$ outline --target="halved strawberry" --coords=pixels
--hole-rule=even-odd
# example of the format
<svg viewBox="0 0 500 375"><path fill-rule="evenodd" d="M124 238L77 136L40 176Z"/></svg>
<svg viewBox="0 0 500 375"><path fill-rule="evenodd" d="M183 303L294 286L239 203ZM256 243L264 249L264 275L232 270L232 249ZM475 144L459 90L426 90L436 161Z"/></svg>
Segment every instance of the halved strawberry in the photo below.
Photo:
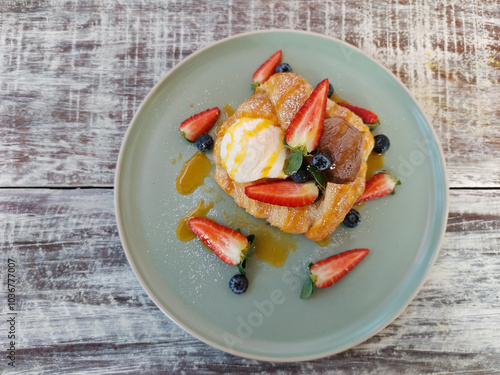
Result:
<svg viewBox="0 0 500 375"><path fill-rule="evenodd" d="M315 286L319 288L324 288L330 286L342 278L358 264L368 253L370 249L363 248L357 249L349 250L322 260L317 262L310 267L310 273Z"/></svg>
<svg viewBox="0 0 500 375"><path fill-rule="evenodd" d="M188 224L192 232L202 241L224 262L230 265L239 265L245 258L245 256L250 247L249 240L242 233L219 224L209 219L198 217L189 218Z"/></svg>
<svg viewBox="0 0 500 375"><path fill-rule="evenodd" d="M198 137L202 134L206 133L214 124L217 120L220 114L220 109L217 107L213 107L215 108L208 109L202 112L196 114L190 117L182 122L179 129L181 133L187 140L191 142L195 142Z"/></svg>
<svg viewBox="0 0 500 375"><path fill-rule="evenodd" d="M365 124L369 125L373 125L378 124L378 116L374 113L364 108L358 107L345 102L337 102L337 104L348 109L360 117Z"/></svg>
<svg viewBox="0 0 500 375"><path fill-rule="evenodd" d="M400 180L394 177L390 172L382 171L373 176L371 179L366 182L364 193L361 196L356 203L361 203L361 202L378 198L385 196L389 194L394 194L396 186L401 184Z"/></svg>
<svg viewBox="0 0 500 375"><path fill-rule="evenodd" d="M336 255L334 255L310 265L310 277L304 284L301 294L301 298L307 298L312 294L314 287L323 288L328 287L337 282L349 272L369 253L369 249L363 248L346 251Z"/></svg>
<svg viewBox="0 0 500 375"><path fill-rule="evenodd" d="M256 87L260 84L262 84L268 80L275 72L276 67L281 63L282 55L282 51L278 50L256 70L252 77L253 81L252 87Z"/></svg>
<svg viewBox="0 0 500 375"><path fill-rule="evenodd" d="M304 104L295 115L287 129L285 137L286 144L293 150L301 153L305 155L311 153L317 147L323 131L324 120L325 116L327 96L329 87L328 79L323 79L318 85Z"/></svg>
<svg viewBox="0 0 500 375"><path fill-rule="evenodd" d="M275 182L272 182L246 186L245 189L245 194L250 198L262 202L282 206L293 207L304 206L312 203L319 197L319 190L315 183L312 181L304 183L298 183L291 181L279 181Z"/></svg>

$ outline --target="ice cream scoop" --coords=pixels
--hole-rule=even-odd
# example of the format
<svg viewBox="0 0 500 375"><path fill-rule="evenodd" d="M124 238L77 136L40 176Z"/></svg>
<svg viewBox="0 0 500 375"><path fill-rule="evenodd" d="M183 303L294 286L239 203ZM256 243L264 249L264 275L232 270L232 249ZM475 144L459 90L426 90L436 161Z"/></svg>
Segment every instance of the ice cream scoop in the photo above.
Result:
<svg viewBox="0 0 500 375"><path fill-rule="evenodd" d="M262 178L284 178L287 176L283 172L283 167L289 150L284 147L284 132L280 127L265 119L257 118L241 118L228 128L222 139L220 149L221 163L223 167L234 181L242 183L255 181Z"/></svg>

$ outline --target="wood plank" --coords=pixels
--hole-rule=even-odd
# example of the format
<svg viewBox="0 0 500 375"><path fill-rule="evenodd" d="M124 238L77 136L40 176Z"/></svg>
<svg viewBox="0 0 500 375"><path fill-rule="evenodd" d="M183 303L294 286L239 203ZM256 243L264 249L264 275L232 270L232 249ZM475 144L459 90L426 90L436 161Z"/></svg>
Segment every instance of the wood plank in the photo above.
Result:
<svg viewBox="0 0 500 375"><path fill-rule="evenodd" d="M268 28L291 28L318 32L348 41L378 60L406 84L430 118L444 149L450 173L450 184L454 187L500 187L499 159L500 155L500 84L499 9L496 2L462 0L436 3L430 0L380 3L373 0L364 1L361 7L357 1L330 2L276 1L253 0L177 2L135 0L124 3L70 0L63 2L58 0L23 2L8 0L3 2L0 14L0 186L112 186L119 147L125 131L140 103L157 81L182 59L209 43L237 33Z"/></svg>
<svg viewBox="0 0 500 375"><path fill-rule="evenodd" d="M500 312L498 308L500 286L498 248L500 237L500 191L452 190L451 195L451 211L443 248L422 289L406 310L390 325L374 337L352 349L333 357L305 363L272 364L238 358L205 345L176 326L158 309L145 293L128 265L119 240L114 214L113 190L103 189L57 190L53 189L0 189L0 257L3 265L8 257L16 259L18 266L18 363L15 374L52 373L97 373L101 374L132 373L171 373L198 374L221 373L330 373L336 370L341 374L458 373L500 373Z"/></svg>

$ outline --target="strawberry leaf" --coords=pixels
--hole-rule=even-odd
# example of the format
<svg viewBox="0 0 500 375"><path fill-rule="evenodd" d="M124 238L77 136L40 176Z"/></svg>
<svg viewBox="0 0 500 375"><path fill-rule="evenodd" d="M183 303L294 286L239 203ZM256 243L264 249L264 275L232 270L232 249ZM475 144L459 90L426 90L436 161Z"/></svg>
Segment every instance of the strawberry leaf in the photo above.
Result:
<svg viewBox="0 0 500 375"><path fill-rule="evenodd" d="M247 239L250 244L254 244L253 243L255 239L255 235L253 234L249 234L251 235L247 236Z"/></svg>
<svg viewBox="0 0 500 375"><path fill-rule="evenodd" d="M370 131L372 131L376 129L380 124L380 121L378 121L374 124L364 124L367 125L369 127Z"/></svg>
<svg viewBox="0 0 500 375"><path fill-rule="evenodd" d="M307 299L313 293L314 289L314 284L311 278L309 277L305 282L303 285L300 296L301 299Z"/></svg>
<svg viewBox="0 0 500 375"><path fill-rule="evenodd" d="M246 237L250 245L250 249L247 251L246 255L243 259L237 266L239 271L242 275L246 276L246 269L248 262L248 258L253 251L254 249L255 234L251 234Z"/></svg>
<svg viewBox="0 0 500 375"><path fill-rule="evenodd" d="M290 154L289 154L285 160L285 165L283 171L285 174L289 176L298 171L302 165L303 159L303 155L299 153L295 152L294 152Z"/></svg>
<svg viewBox="0 0 500 375"><path fill-rule="evenodd" d="M247 257L245 257L242 261L242 262L238 264L238 269L241 274L245 276L246 276L246 269L245 271L247 264Z"/></svg>

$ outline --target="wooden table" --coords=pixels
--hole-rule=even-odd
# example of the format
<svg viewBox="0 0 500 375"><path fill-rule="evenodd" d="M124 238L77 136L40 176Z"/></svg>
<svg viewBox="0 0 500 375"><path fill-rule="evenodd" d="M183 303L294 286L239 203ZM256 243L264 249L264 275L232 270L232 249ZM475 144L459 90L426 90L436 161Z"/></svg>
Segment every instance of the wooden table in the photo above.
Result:
<svg viewBox="0 0 500 375"><path fill-rule="evenodd" d="M148 0L31 1L3 0L0 9L0 228L2 289L0 302L2 310L0 372L21 374L230 373L273 373L404 374L433 373L500 374L500 37L500 7L498 1L464 0L434 2L430 0L379 3L375 1L272 0L188 1ZM241 32L271 28L309 30L346 40L382 63L406 84L430 118L446 155L450 189L450 214L443 248L421 291L404 312L386 329L353 349L325 359L301 363L268 363L234 357L204 344L175 325L154 305L135 277L122 250L114 214L113 183L117 157L123 136L138 106L157 81L184 58L207 44ZM15 370L9 364L7 271L10 259L14 260L16 277Z"/></svg>

